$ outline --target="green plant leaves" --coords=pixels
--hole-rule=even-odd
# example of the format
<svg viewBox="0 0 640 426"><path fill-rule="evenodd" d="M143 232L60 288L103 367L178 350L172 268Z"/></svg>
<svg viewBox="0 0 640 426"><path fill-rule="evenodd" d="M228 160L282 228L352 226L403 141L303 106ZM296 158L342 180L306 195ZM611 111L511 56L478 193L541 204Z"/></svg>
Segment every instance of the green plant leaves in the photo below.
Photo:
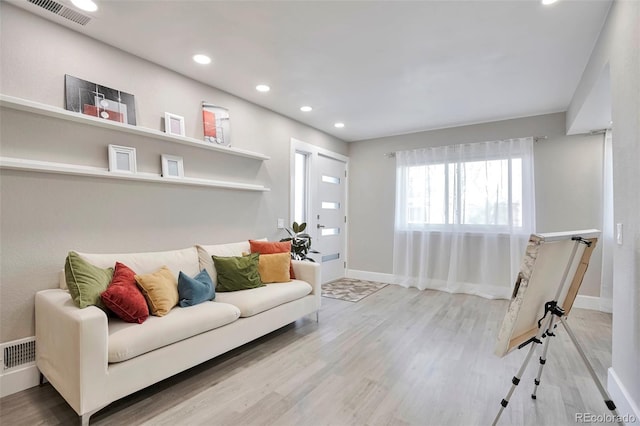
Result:
<svg viewBox="0 0 640 426"><path fill-rule="evenodd" d="M309 252L313 253L317 253L316 251L310 250L311 242L311 236L303 232L308 225L304 222L300 224L294 221L291 228L285 228L285 231L291 236L288 238L284 238L280 240L282 242L291 241L291 255L292 259L313 261L313 259L308 258L307 255Z"/></svg>

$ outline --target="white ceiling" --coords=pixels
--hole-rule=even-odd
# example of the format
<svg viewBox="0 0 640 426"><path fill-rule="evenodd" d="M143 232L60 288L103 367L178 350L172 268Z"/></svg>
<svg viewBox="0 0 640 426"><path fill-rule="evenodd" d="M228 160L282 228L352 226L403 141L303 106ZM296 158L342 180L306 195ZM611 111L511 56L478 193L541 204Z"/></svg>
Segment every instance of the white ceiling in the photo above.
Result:
<svg viewBox="0 0 640 426"><path fill-rule="evenodd" d="M94 13L84 13L94 18L84 27L37 8L23 0L14 0L13 3L116 47L238 96L348 141L359 140L445 127L562 111L567 109L611 4L610 0L573 1L563 0L545 7L537 0L487 1L184 1L97 1L100 9ZM195 53L206 53L214 59L209 66L196 65L190 58ZM261 82L271 86L270 93L259 93L254 88ZM310 105L315 109L308 114L298 110L301 105ZM335 129L332 124L338 121L345 122L345 129ZM69 6L68 0L57 0Z"/></svg>

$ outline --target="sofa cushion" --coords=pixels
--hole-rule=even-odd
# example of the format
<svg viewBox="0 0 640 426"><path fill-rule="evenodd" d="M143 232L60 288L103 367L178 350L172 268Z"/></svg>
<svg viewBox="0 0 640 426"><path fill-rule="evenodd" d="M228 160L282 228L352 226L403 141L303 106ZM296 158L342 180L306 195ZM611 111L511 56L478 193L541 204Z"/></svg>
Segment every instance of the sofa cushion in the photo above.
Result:
<svg viewBox="0 0 640 426"><path fill-rule="evenodd" d="M101 298L105 306L123 320L129 322L142 323L148 318L149 314L148 306L145 298L135 281L135 272L120 262L116 262L113 278L107 289L101 294Z"/></svg>
<svg viewBox="0 0 640 426"><path fill-rule="evenodd" d="M264 284L282 282L289 282L291 279L290 272L291 258L289 252L285 253L261 254L259 256L258 268L261 280Z"/></svg>
<svg viewBox="0 0 640 426"><path fill-rule="evenodd" d="M177 281L172 271L164 266L157 271L147 274L135 275L135 279L142 291L149 306L151 315L162 316L167 314L172 308L178 304L179 298L177 286Z"/></svg>
<svg viewBox="0 0 640 426"><path fill-rule="evenodd" d="M280 283L268 284L263 287L232 292L218 293L216 297L219 302L227 303L236 306L240 311L240 317L248 317L294 300L299 299L311 293L312 287L306 282L297 280L293 280L287 283Z"/></svg>
<svg viewBox="0 0 640 426"><path fill-rule="evenodd" d="M174 273L177 281L179 271L182 271L191 276L198 274L201 270L198 259L198 252L195 246L184 249L159 252L125 253L92 254L78 252L78 255L83 259L98 267L103 268L113 267L117 261L123 263L139 274L145 274L155 272L162 266L166 266Z"/></svg>
<svg viewBox="0 0 640 426"><path fill-rule="evenodd" d="M268 254L283 253L291 254L291 241L281 242L271 242L264 240L249 240L250 245L250 249L252 253ZM296 279L295 274L293 270L293 266L291 264L290 267L289 274L291 279Z"/></svg>
<svg viewBox="0 0 640 426"><path fill-rule="evenodd" d="M83 308L94 305L104 308L100 296L107 288L113 277L113 267L99 267L84 259L77 253L72 251L68 254L65 264L65 276L72 299L76 306Z"/></svg>
<svg viewBox="0 0 640 426"><path fill-rule="evenodd" d="M200 264L200 269L206 269L213 281L215 287L217 283L217 272L211 256L228 257L241 256L246 252L250 252L250 247L249 242L246 240L239 242L213 245L196 245L198 257ZM265 239L255 241L266 241L266 237Z"/></svg>
<svg viewBox="0 0 640 426"><path fill-rule="evenodd" d="M264 285L261 281L258 268L259 258L259 254L255 253L247 256L229 257L224 257L212 256L218 274L217 279L216 291L223 292L235 291L260 287Z"/></svg>
<svg viewBox="0 0 640 426"><path fill-rule="evenodd" d="M198 305L185 308L177 307L173 309L166 315L162 317L151 317L142 324L135 324L127 323L115 318L109 318L108 363L121 362L190 337L222 326L238 319L240 315L239 309L232 305L215 302L205 302Z"/></svg>
<svg viewBox="0 0 640 426"><path fill-rule="evenodd" d="M203 270L194 277L190 277L181 271L179 274L178 283L179 305L183 307L193 306L201 303L215 299L215 290L211 279L206 270Z"/></svg>

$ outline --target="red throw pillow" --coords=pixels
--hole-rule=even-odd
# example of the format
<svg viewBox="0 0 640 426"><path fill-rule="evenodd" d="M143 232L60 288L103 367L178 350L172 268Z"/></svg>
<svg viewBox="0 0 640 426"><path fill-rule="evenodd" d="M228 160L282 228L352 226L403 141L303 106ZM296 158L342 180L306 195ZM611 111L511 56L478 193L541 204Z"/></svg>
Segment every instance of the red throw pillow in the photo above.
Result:
<svg viewBox="0 0 640 426"><path fill-rule="evenodd" d="M149 317L149 309L145 297L137 286L134 276L135 272L125 265L119 262L116 262L113 278L107 289L101 295L101 299L106 306L121 319L127 322L136 323L142 323Z"/></svg>
<svg viewBox="0 0 640 426"><path fill-rule="evenodd" d="M273 242L263 241L249 240L251 253L267 254L286 253L291 253L291 241L283 242ZM295 280L295 275L293 270L293 266L290 262L290 278Z"/></svg>

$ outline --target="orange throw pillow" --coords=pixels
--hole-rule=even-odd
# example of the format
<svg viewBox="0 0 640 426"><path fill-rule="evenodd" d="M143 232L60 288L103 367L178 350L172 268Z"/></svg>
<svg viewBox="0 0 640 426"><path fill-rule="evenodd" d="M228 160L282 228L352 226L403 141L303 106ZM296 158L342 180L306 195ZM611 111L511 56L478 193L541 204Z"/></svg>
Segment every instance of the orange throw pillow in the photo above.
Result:
<svg viewBox="0 0 640 426"><path fill-rule="evenodd" d="M286 253L291 253L291 241L283 242L275 242L261 241L249 240L251 253L267 254ZM290 278L295 280L295 275L293 270L293 266L291 263L290 270Z"/></svg>
<svg viewBox="0 0 640 426"><path fill-rule="evenodd" d="M174 307L178 304L179 300L178 285L175 275L171 272L167 266L163 266L160 270L150 274L136 275L134 277L146 300L150 309L150 314L157 316L165 316Z"/></svg>
<svg viewBox="0 0 640 426"><path fill-rule="evenodd" d="M259 254L259 258L258 269L261 280L264 284L273 283L281 283L290 281L290 270L291 258L289 253L283 253L265 254Z"/></svg>

